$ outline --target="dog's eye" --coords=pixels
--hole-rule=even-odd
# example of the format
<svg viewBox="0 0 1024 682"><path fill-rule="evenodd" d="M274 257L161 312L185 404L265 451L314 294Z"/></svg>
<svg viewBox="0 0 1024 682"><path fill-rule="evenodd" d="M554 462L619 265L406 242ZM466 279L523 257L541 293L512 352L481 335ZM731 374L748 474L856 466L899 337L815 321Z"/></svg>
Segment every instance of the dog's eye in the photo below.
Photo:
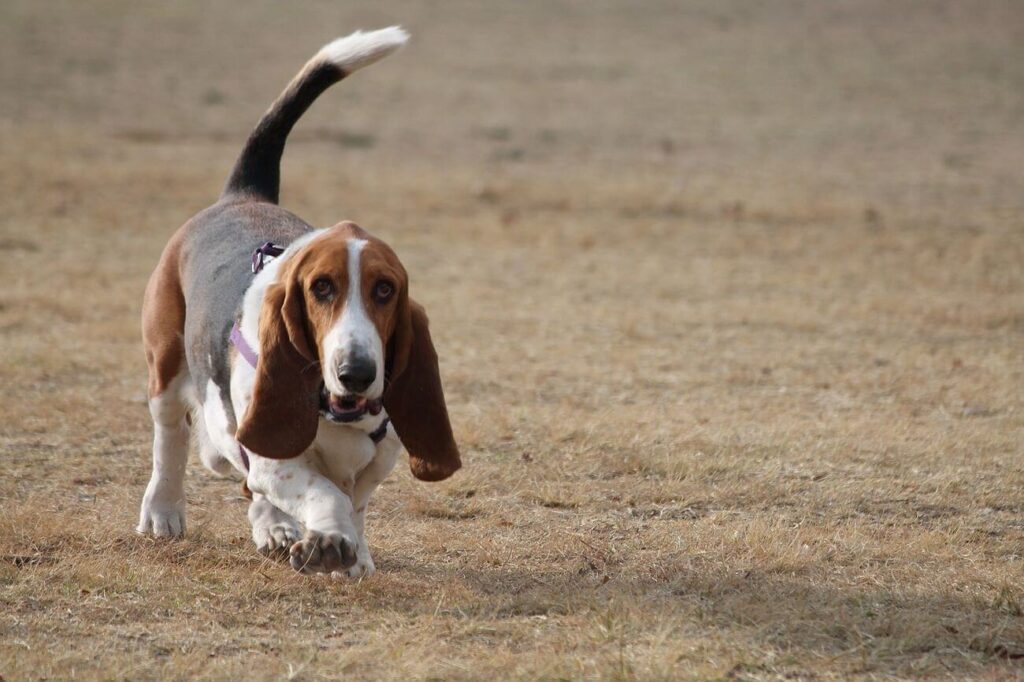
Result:
<svg viewBox="0 0 1024 682"><path fill-rule="evenodd" d="M395 287L390 281L382 280L375 285L373 293L374 298L379 302L386 302L395 293Z"/></svg>
<svg viewBox="0 0 1024 682"><path fill-rule="evenodd" d="M335 288L333 282L326 278L319 278L312 284L311 291L318 300L325 301L330 299L335 294Z"/></svg>

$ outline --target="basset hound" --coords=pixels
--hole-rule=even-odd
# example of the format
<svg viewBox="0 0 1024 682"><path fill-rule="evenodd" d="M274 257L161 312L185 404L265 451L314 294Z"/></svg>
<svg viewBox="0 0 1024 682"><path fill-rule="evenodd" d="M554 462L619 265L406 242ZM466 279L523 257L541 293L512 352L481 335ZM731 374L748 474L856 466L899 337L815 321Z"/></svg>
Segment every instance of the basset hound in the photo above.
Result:
<svg viewBox="0 0 1024 682"><path fill-rule="evenodd" d="M154 425L153 470L143 498L137 531L163 537L181 536L186 526L184 479L191 428L197 431L200 460L217 474L241 473L253 498L248 513L254 542L261 552L286 557L298 571L360 577L375 571L363 531L369 497L394 466L404 445L414 476L432 482L450 477L461 465L443 394L438 365L424 309L410 298L407 272L391 247L350 221L318 230L278 205L280 161L289 131L314 100L331 85L400 48L409 38L400 27L343 37L323 47L301 70L258 123L237 160L219 201L190 219L170 239L145 291L141 327L149 373L148 402Z"/></svg>

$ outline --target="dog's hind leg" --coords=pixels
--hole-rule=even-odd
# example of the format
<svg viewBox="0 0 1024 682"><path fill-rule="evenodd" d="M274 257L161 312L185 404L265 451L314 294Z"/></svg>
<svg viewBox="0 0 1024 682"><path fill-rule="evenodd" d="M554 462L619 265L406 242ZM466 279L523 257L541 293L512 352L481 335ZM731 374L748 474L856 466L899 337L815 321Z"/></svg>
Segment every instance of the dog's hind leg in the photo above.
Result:
<svg viewBox="0 0 1024 682"><path fill-rule="evenodd" d="M220 477L229 478L235 471L235 466L222 454L213 440L210 434L204 407L196 409L193 415L193 427L197 436L197 449L202 463L209 470Z"/></svg>
<svg viewBox="0 0 1024 682"><path fill-rule="evenodd" d="M287 558L289 549L293 544L301 539L301 532L298 523L290 516L276 507L264 496L258 493L253 493L253 499L248 511L248 515L252 528L252 536L259 552L265 555Z"/></svg>
<svg viewBox="0 0 1024 682"><path fill-rule="evenodd" d="M185 308L178 271L181 236L181 231L169 243L147 286L143 308L143 337L149 371L148 402L154 426L152 474L143 499L137 531L163 537L176 537L185 533L185 504L184 479L189 443L188 405L193 402L191 377L185 359L183 336Z"/></svg>
<svg viewBox="0 0 1024 682"><path fill-rule="evenodd" d="M185 532L185 505L184 478L188 452L189 426L186 417L188 410L185 394L191 382L186 370L162 392L148 401L154 426L152 474L143 499L137 531L141 533L150 533L158 537L177 537Z"/></svg>

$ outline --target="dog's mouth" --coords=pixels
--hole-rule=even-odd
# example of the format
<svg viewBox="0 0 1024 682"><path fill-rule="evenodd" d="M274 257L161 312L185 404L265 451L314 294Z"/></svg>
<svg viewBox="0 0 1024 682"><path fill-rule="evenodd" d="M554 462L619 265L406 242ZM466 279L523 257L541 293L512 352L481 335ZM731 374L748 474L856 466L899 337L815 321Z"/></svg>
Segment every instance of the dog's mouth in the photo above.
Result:
<svg viewBox="0 0 1024 682"><path fill-rule="evenodd" d="M340 396L329 392L326 388L322 388L320 404L321 412L326 419L337 422L350 422L358 420L366 414L377 415L382 411L382 403L380 399L369 400L365 397L350 394Z"/></svg>

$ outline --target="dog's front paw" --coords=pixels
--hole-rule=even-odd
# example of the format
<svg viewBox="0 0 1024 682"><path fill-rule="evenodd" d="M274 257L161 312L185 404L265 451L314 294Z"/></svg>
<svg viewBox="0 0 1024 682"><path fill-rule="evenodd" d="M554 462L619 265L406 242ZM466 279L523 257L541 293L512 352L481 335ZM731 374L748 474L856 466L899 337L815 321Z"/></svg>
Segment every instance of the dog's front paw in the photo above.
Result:
<svg viewBox="0 0 1024 682"><path fill-rule="evenodd" d="M171 485L155 477L150 479L150 484L145 486L145 494L142 498L142 507L139 511L137 525L135 531L143 535L151 535L160 538L179 538L185 534L185 492L181 488Z"/></svg>
<svg viewBox="0 0 1024 682"><path fill-rule="evenodd" d="M290 550L290 563L293 568L303 573L331 573L343 571L354 565L357 560L354 542L340 533L332 532L324 533L308 530L303 539L293 544Z"/></svg>
<svg viewBox="0 0 1024 682"><path fill-rule="evenodd" d="M141 534L149 534L159 537L173 538L182 536L186 531L185 510L185 497L183 491L179 492L162 490L151 482L147 489L141 506L139 523L135 531Z"/></svg>

